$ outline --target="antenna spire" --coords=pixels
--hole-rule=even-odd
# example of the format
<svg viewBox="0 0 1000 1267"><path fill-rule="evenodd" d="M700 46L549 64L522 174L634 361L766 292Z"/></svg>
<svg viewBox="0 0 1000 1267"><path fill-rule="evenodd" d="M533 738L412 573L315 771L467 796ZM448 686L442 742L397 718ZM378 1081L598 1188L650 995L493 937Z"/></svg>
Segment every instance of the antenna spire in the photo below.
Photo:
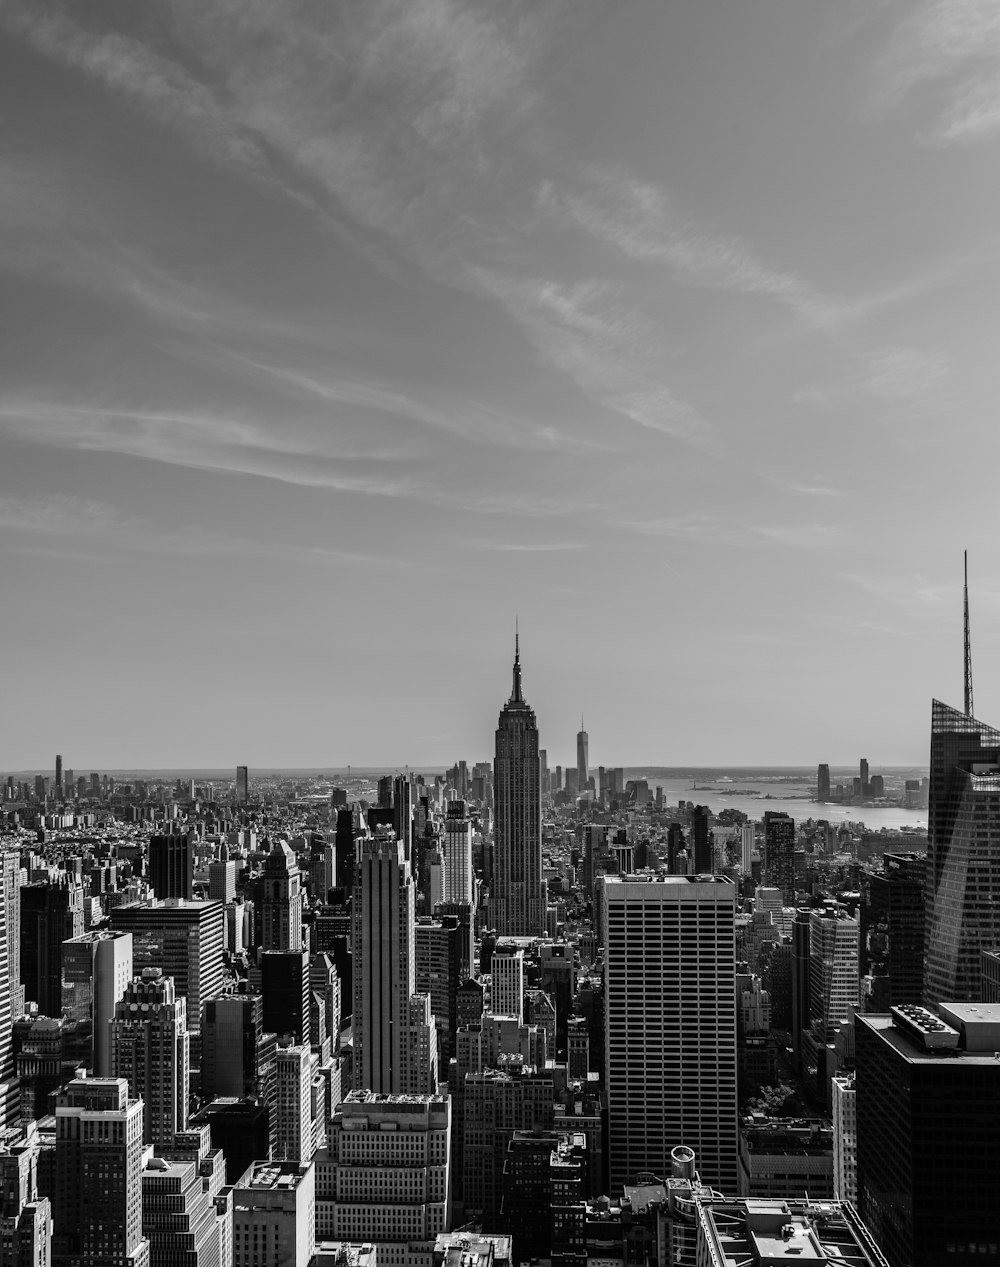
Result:
<svg viewBox="0 0 1000 1267"><path fill-rule="evenodd" d="M513 683L511 699L512 702L522 702L521 677L521 669L519 659L519 632L518 619L516 615L515 620L515 653L513 669Z"/></svg>
<svg viewBox="0 0 1000 1267"><path fill-rule="evenodd" d="M964 554L964 707L965 715L970 718L974 716L971 653L970 620L969 613L968 583L967 550Z"/></svg>

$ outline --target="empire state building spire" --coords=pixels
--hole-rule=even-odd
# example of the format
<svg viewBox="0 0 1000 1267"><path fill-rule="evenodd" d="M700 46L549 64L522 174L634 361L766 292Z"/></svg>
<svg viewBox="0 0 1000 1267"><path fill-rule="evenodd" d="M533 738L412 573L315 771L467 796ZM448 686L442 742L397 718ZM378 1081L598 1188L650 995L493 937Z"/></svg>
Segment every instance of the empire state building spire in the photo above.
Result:
<svg viewBox="0 0 1000 1267"><path fill-rule="evenodd" d="M521 670L519 658L519 631L516 622L515 633L515 654L513 668L513 678L512 693L510 699L510 703L524 703L523 699L521 681Z"/></svg>
<svg viewBox="0 0 1000 1267"><path fill-rule="evenodd" d="M494 856L490 898L490 918L500 935L539 936L544 932L546 899L541 872L541 825L539 739L535 714L522 695L519 636L516 631L512 692L499 717L496 738L494 774L495 818Z"/></svg>

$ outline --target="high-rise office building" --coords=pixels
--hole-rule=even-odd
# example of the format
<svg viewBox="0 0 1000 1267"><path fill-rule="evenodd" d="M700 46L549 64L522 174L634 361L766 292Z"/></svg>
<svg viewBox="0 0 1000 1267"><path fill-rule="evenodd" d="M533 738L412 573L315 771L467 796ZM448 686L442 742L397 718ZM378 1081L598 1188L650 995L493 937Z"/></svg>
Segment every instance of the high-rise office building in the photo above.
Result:
<svg viewBox="0 0 1000 1267"><path fill-rule="evenodd" d="M280 1046L276 1052L273 1111L275 1116L275 1159L309 1164L316 1150L317 1143L312 1106L313 1056L309 1046Z"/></svg>
<svg viewBox="0 0 1000 1267"><path fill-rule="evenodd" d="M392 826L397 838L402 844L405 858L412 862L413 830L413 814L412 785L408 775L396 775L392 782Z"/></svg>
<svg viewBox="0 0 1000 1267"><path fill-rule="evenodd" d="M489 1010L492 1015L515 1016L523 1021L524 1005L524 950L516 944L498 943L494 950L491 965L492 984Z"/></svg>
<svg viewBox="0 0 1000 1267"><path fill-rule="evenodd" d="M276 1051L276 1036L264 1030L264 1002L261 995L227 994L208 1001L204 1004L201 1028L201 1076L203 1097L210 1100L222 1097L271 1100L273 1095L274 1064Z"/></svg>
<svg viewBox="0 0 1000 1267"><path fill-rule="evenodd" d="M490 921L501 935L542 935L545 930L545 904L541 872L541 831L539 739L535 713L523 698L519 657L519 645L516 640L511 696L500 713L495 743L494 785L495 803L495 835L493 873L490 900Z"/></svg>
<svg viewBox="0 0 1000 1267"><path fill-rule="evenodd" d="M63 760L61 755L57 754L55 760L55 785L57 794L61 794L63 785Z"/></svg>
<svg viewBox="0 0 1000 1267"><path fill-rule="evenodd" d="M931 1006L943 1000L973 1001L981 997L980 950L1000 945L1000 855L996 846L1000 835L1000 732L936 700L932 704L925 917L924 1001Z"/></svg>
<svg viewBox="0 0 1000 1267"><path fill-rule="evenodd" d="M311 1044L310 990L309 985L309 954L304 950L264 951L260 959L263 1002L263 1023L264 1029L291 1043L307 1046Z"/></svg>
<svg viewBox="0 0 1000 1267"><path fill-rule="evenodd" d="M233 1188L233 1244L232 1267L308 1267L315 1251L315 1166L289 1162L260 1160L254 1162Z"/></svg>
<svg viewBox="0 0 1000 1267"><path fill-rule="evenodd" d="M938 1267L946 1263L976 1263L997 1259L1000 1234L996 1196L1000 1183L1000 1059L1000 1008L942 1001L938 1016L914 1004L892 1009L890 1014L858 1016L856 1027L857 1184L859 1213L893 1267Z"/></svg>
<svg viewBox="0 0 1000 1267"><path fill-rule="evenodd" d="M473 870L472 823L468 816L466 803L462 801L450 801L447 808L442 841L444 861L444 901L471 903L473 899L474 874Z"/></svg>
<svg viewBox="0 0 1000 1267"><path fill-rule="evenodd" d="M73 1078L57 1098L56 1115L55 1180L53 1202L53 1267L149 1267L149 1245L142 1232L143 1101L130 1096L126 1080L111 1078Z"/></svg>
<svg viewBox="0 0 1000 1267"><path fill-rule="evenodd" d="M355 853L355 836L354 811L345 805L338 808L335 831L336 887L349 892L353 887L353 873Z"/></svg>
<svg viewBox="0 0 1000 1267"><path fill-rule="evenodd" d="M176 996L173 980L154 968L147 968L127 988L116 1008L115 1018L111 1024L111 1049L112 1077L127 1079L131 1097L142 1099L144 1106L143 1140L162 1149L172 1147L176 1133L187 1128L190 1081L190 1036L187 1030L185 1000Z"/></svg>
<svg viewBox="0 0 1000 1267"><path fill-rule="evenodd" d="M828 803L830 796L830 771L829 764L823 763L818 765L817 778L817 802L821 804Z"/></svg>
<svg viewBox="0 0 1000 1267"><path fill-rule="evenodd" d="M587 788L589 781L589 738L583 724L583 719L581 715L581 727L576 738L577 766L577 781L578 787L581 792Z"/></svg>
<svg viewBox="0 0 1000 1267"><path fill-rule="evenodd" d="M669 1173L671 1150L681 1142L696 1150L704 1180L726 1192L736 1191L737 1136L735 954L735 885L723 877L650 876L624 878L606 875L602 881L601 922L606 961L604 1044L608 1101L610 1180L613 1192L642 1172Z"/></svg>
<svg viewBox="0 0 1000 1267"><path fill-rule="evenodd" d="M694 874L710 874L714 872L714 851L710 828L710 812L707 806L695 805L691 815L691 848L694 866Z"/></svg>
<svg viewBox="0 0 1000 1267"><path fill-rule="evenodd" d="M745 875L750 875L752 871L752 856L755 844L756 825L751 819L742 825L741 832L741 869Z"/></svg>
<svg viewBox="0 0 1000 1267"><path fill-rule="evenodd" d="M51 1204L48 1196L39 1197L37 1180L38 1140L22 1137L21 1141L0 1152L0 1257L5 1267L50 1267L51 1233Z"/></svg>
<svg viewBox="0 0 1000 1267"><path fill-rule="evenodd" d="M0 897L0 1082L5 1082L14 1074L14 1060L12 1044L12 1029L14 1020L22 1014L24 1009L24 991L21 982L21 944L20 861L18 852L9 850L0 855L0 883L2 890Z"/></svg>
<svg viewBox="0 0 1000 1267"><path fill-rule="evenodd" d="M373 1241L377 1246L380 1267L415 1267L430 1260L435 1237L451 1228L450 1180L451 1162L451 1101L448 1095L382 1095L355 1089L339 1104L333 1116L329 1148L317 1157L316 1226L320 1238Z"/></svg>
<svg viewBox="0 0 1000 1267"><path fill-rule="evenodd" d="M420 1093L436 1089L437 1069L435 1032L428 996L415 993L415 887L403 846L389 828L381 828L376 836L359 842L353 900L354 1001L353 1012L355 1087L385 1093Z"/></svg>
<svg viewBox="0 0 1000 1267"><path fill-rule="evenodd" d="M794 902L795 888L794 856L795 846L795 822L787 813L766 810L763 816L764 830L764 849L763 868L766 885L781 889L784 902L789 905Z"/></svg>
<svg viewBox="0 0 1000 1267"><path fill-rule="evenodd" d="M193 896L194 854L195 839L192 832L178 830L171 833L151 836L149 843L149 880L156 899L178 899L191 900Z"/></svg>
<svg viewBox="0 0 1000 1267"><path fill-rule="evenodd" d="M866 999L866 1011L884 1012L899 1004L920 1002L922 998L925 915L926 856L915 854L887 854L883 855L882 875L863 871L860 878L862 902L859 911L861 926L861 976L868 979L869 987Z"/></svg>
<svg viewBox="0 0 1000 1267"><path fill-rule="evenodd" d="M857 1205L857 1123L855 1077L853 1073L834 1074L831 1080L833 1142L834 1196L837 1200Z"/></svg>
<svg viewBox="0 0 1000 1267"><path fill-rule="evenodd" d="M862 796L868 796L870 792L869 765L867 758L860 758L859 771L861 791Z"/></svg>
<svg viewBox="0 0 1000 1267"><path fill-rule="evenodd" d="M26 1000L35 1002L43 1015L54 1017L61 1015L63 941L84 933L83 887L66 877L57 883L42 882L22 886L20 893L21 920L20 939L21 977Z"/></svg>
<svg viewBox="0 0 1000 1267"><path fill-rule="evenodd" d="M146 1154L141 1176L143 1219L143 1231L150 1245L149 1267L212 1267L227 1267L231 1256L228 1208L221 1217L215 1205L225 1177L221 1161L211 1150L208 1130L204 1129L199 1140L198 1133L187 1132L184 1140L198 1140L200 1147L170 1150L167 1156Z"/></svg>
<svg viewBox="0 0 1000 1267"><path fill-rule="evenodd" d="M63 948L61 1010L68 1020L92 1023L93 1067L96 1077L105 1078L112 1076L110 1025L114 1018L117 1003L123 996L133 976L133 934L121 931L94 930L65 941Z"/></svg>
<svg viewBox="0 0 1000 1267"><path fill-rule="evenodd" d="M208 870L209 874L209 899L229 903L235 901L236 891L236 880L237 864L233 861L223 860L210 862Z"/></svg>
<svg viewBox="0 0 1000 1267"><path fill-rule="evenodd" d="M110 920L112 929L133 933L133 970L138 975L145 967L159 967L165 976L173 977L177 995L187 999L187 1028L192 1031L199 1029L203 1002L221 993L223 983L223 959L225 908L220 901L168 899L126 904L112 909Z"/></svg>
<svg viewBox="0 0 1000 1267"><path fill-rule="evenodd" d="M821 1022L821 1031L827 1041L832 1039L834 1030L839 1023L849 1019L858 1006L860 989L859 964L860 923L843 908L829 906L810 913L810 964L809 968L810 1020Z"/></svg>
<svg viewBox="0 0 1000 1267"><path fill-rule="evenodd" d="M302 946L302 879L296 856L286 841L277 840L264 864L262 910L263 950L299 951Z"/></svg>
<svg viewBox="0 0 1000 1267"><path fill-rule="evenodd" d="M244 805L248 803L249 795L248 766L236 766L236 799L238 804Z"/></svg>

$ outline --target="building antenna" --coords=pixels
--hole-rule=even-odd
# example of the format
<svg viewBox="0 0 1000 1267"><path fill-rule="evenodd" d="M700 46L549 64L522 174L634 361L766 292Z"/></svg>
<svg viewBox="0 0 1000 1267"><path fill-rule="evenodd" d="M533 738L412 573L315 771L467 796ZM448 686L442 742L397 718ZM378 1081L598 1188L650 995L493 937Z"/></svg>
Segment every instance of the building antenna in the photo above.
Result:
<svg viewBox="0 0 1000 1267"><path fill-rule="evenodd" d="M967 550L964 554L964 707L965 715L971 719L974 715L971 657L971 648L968 585Z"/></svg>

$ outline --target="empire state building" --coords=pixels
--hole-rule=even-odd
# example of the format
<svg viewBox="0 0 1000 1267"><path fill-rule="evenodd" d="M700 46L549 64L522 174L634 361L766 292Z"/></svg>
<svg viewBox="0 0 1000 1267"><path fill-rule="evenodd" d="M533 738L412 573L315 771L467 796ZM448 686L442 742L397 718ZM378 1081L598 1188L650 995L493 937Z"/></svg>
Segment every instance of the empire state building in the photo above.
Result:
<svg viewBox="0 0 1000 1267"><path fill-rule="evenodd" d="M540 936L545 932L545 900L541 872L541 831L539 735L534 711L522 696L519 644L516 638L512 693L500 714L496 734L494 778L495 812L495 832L493 882L490 904L490 918L498 934L509 936Z"/></svg>

